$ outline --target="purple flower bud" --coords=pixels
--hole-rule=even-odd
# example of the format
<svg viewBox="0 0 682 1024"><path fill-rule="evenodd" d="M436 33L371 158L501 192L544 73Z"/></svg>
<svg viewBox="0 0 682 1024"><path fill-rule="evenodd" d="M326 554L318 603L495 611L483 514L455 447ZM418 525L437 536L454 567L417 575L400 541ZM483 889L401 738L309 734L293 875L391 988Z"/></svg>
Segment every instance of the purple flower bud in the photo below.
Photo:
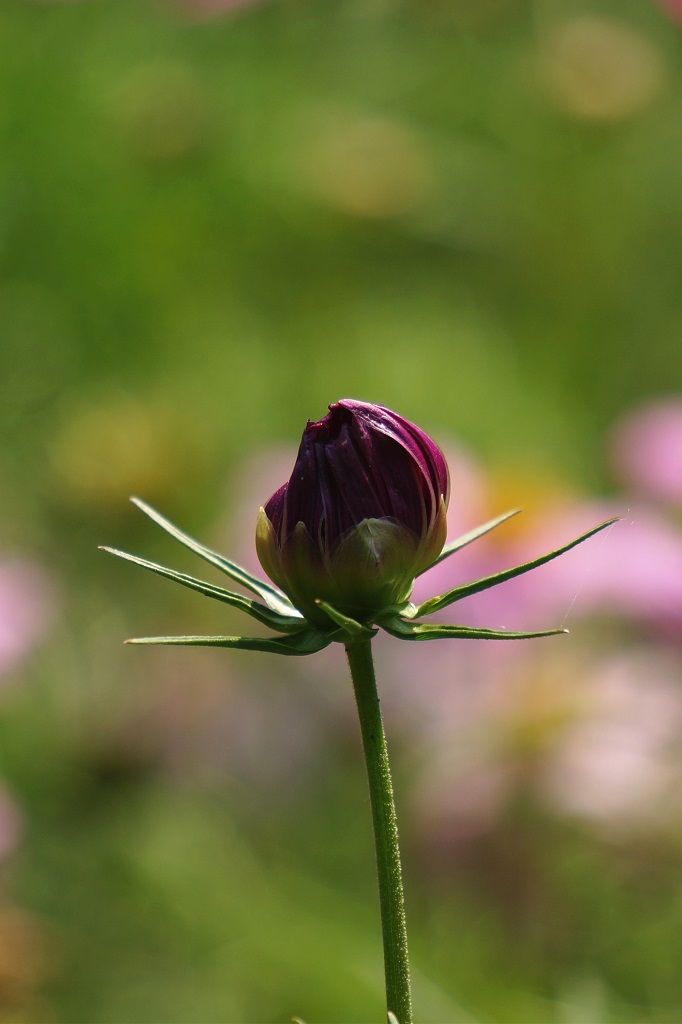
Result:
<svg viewBox="0 0 682 1024"><path fill-rule="evenodd" d="M307 422L291 478L271 497L259 514L256 541L258 556L265 571L310 621L329 627L329 620L314 602L321 598L343 613L365 623L382 611L408 601L415 576L438 557L446 537L446 510L449 497L449 475L444 456L432 440L415 425L382 406L345 399L329 406L329 413L318 422Z"/></svg>

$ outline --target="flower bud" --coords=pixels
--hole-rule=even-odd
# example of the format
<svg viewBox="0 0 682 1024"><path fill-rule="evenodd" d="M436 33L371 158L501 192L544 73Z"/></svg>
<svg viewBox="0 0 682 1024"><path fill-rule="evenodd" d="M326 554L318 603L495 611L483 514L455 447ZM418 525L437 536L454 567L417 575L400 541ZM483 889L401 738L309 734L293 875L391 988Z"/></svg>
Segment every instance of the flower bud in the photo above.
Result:
<svg viewBox="0 0 682 1024"><path fill-rule="evenodd" d="M383 611L407 602L415 577L439 556L446 537L446 510L449 497L449 476L444 456L432 440L415 425L382 406L345 399L329 406L329 413L318 422L307 421L291 479L274 493L259 514L256 538L258 557L267 574L289 597L310 622L329 627L331 621L315 602L321 599L360 622L367 623Z"/></svg>

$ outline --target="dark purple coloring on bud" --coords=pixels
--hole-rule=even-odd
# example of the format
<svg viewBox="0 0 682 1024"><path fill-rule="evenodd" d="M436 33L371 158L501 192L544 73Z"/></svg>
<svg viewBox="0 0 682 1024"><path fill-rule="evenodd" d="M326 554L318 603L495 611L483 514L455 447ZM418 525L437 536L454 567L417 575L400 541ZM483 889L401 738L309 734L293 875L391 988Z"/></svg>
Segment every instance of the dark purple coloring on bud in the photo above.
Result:
<svg viewBox="0 0 682 1024"><path fill-rule="evenodd" d="M306 426L291 479L272 496L261 511L257 532L257 549L261 563L272 580L283 589L309 620L329 627L330 621L314 602L322 598L343 613L366 623L384 610L407 602L415 575L436 560L445 542L449 479L446 461L437 445L415 425L382 406L345 399L330 406L328 415Z"/></svg>

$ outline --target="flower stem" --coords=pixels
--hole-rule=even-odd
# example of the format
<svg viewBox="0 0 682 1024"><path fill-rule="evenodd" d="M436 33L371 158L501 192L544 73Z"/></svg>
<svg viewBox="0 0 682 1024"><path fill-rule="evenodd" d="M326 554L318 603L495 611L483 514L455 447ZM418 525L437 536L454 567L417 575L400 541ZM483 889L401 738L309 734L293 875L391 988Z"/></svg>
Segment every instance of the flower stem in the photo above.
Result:
<svg viewBox="0 0 682 1024"><path fill-rule="evenodd" d="M406 923L398 833L387 747L378 697L370 639L346 643L346 650L352 678L360 722L370 795L378 876L384 952L387 1011L393 1013L400 1024L412 1024L412 1015Z"/></svg>

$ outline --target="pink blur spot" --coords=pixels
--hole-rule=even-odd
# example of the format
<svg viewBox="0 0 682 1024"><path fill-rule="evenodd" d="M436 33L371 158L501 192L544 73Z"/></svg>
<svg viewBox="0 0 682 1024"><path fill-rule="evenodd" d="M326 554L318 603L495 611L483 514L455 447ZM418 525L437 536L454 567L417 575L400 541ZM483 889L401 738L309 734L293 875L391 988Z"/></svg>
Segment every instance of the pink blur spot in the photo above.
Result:
<svg viewBox="0 0 682 1024"><path fill-rule="evenodd" d="M658 0L659 6L674 18L679 21L682 21L682 0Z"/></svg>
<svg viewBox="0 0 682 1024"><path fill-rule="evenodd" d="M44 571L34 564L14 560L0 563L0 677L15 670L24 657L42 641L54 617L54 599L53 588Z"/></svg>
<svg viewBox="0 0 682 1024"><path fill-rule="evenodd" d="M616 470L622 480L643 495L661 501L682 505L682 396L644 405L621 421L615 429L612 438L612 455ZM682 18L682 0L677 6Z"/></svg>

